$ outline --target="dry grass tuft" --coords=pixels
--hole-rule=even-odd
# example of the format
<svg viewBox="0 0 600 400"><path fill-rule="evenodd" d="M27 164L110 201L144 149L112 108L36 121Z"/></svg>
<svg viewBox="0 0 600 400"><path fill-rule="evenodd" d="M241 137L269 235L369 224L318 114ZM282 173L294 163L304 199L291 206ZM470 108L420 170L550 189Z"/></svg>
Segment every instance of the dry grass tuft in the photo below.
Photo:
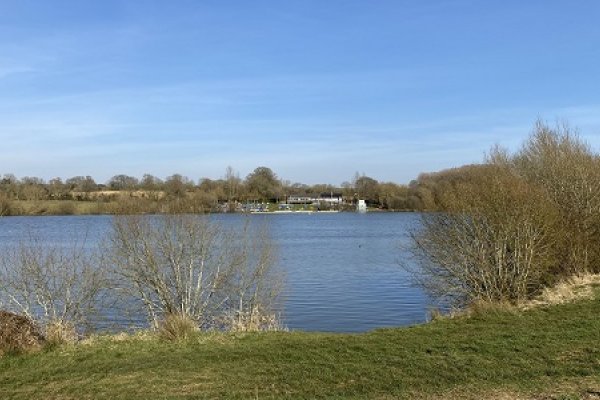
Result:
<svg viewBox="0 0 600 400"><path fill-rule="evenodd" d="M264 312L259 308L255 308L253 311L239 312L229 318L226 322L226 330L232 332L251 332L284 331L285 329L281 324L279 319L276 314Z"/></svg>
<svg viewBox="0 0 600 400"><path fill-rule="evenodd" d="M52 321L46 325L45 330L45 335L47 343L50 346L75 343L79 340L79 336L73 324L68 322L60 321Z"/></svg>
<svg viewBox="0 0 600 400"><path fill-rule="evenodd" d="M169 341L186 340L190 338L199 331L198 323L188 316L183 314L167 314L158 327L158 334L160 338Z"/></svg>
<svg viewBox="0 0 600 400"><path fill-rule="evenodd" d="M581 299L590 299L594 298L595 289L600 286L600 274L593 274L589 273L573 276L554 286L549 288L545 288L537 298L520 303L517 305L507 302L491 302L482 300L473 302L465 309L454 309L449 312L445 313L436 308L429 310L429 316L430 321L449 319L485 314L503 312L516 312L520 310L528 310L536 307L554 305L572 302Z"/></svg>
<svg viewBox="0 0 600 400"><path fill-rule="evenodd" d="M545 288L539 297L535 299L522 304L519 308L524 309L530 309L539 306L553 305L566 303L581 299L589 299L594 297L594 291L595 287L600 286L600 274L580 274L572 277L550 288Z"/></svg>
<svg viewBox="0 0 600 400"><path fill-rule="evenodd" d="M38 350L41 348L45 341L43 336L32 321L26 317L4 311L0 311L0 356L7 353L20 353Z"/></svg>

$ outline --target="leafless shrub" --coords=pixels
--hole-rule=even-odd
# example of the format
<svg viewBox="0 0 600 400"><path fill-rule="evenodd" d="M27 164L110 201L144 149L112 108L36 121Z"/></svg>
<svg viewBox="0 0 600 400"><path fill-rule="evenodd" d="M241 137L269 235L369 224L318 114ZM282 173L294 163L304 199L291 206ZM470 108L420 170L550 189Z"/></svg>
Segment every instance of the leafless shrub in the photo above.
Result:
<svg viewBox="0 0 600 400"><path fill-rule="evenodd" d="M449 298L457 304L464 305L477 301L496 302L517 302L540 290L545 274L555 262L554 248L557 217L555 210L541 192L531 187L507 169L499 166L486 166L472 171L472 175L461 184L455 186L456 193L447 193L446 212L423 215L421 229L413 234L414 244L413 253L419 263L415 273L422 286L435 296Z"/></svg>
<svg viewBox="0 0 600 400"><path fill-rule="evenodd" d="M514 164L517 171L531 184L542 188L559 209L561 217L560 241L563 258L554 273L564 276L588 272L600 272L600 159L585 142L579 138L576 131L567 125L559 125L553 128L539 120L530 138L514 158Z"/></svg>
<svg viewBox="0 0 600 400"><path fill-rule="evenodd" d="M27 243L22 243L15 249L8 249L0 259L0 296L8 308L24 315L29 319L36 322L44 329L44 333L54 337L61 336L65 339L72 334L67 331L81 330L86 327L90 317L97 311L103 291L106 287L105 273L93 263L93 256L86 252L83 246L76 243L70 248L63 248L43 242L32 236Z"/></svg>
<svg viewBox="0 0 600 400"><path fill-rule="evenodd" d="M416 256L421 266L421 283L435 294L451 296L463 303L484 302L501 302L520 303L541 290L571 276L600 271L600 157L567 125L559 125L553 128L539 121L530 137L515 155L499 147L494 147L486 157L486 164L457 170L437 199L444 213L425 215L422 230L415 234Z"/></svg>
<svg viewBox="0 0 600 400"><path fill-rule="evenodd" d="M199 328L206 329L228 329L222 323L224 316L270 310L272 303L279 293L280 283L274 264L271 242L266 233L252 228L249 224L236 231L224 228L206 217L179 214L155 216L115 216L110 242L113 268L117 281L121 283L121 289L143 304L150 324L156 329L168 315L176 315L194 320Z"/></svg>

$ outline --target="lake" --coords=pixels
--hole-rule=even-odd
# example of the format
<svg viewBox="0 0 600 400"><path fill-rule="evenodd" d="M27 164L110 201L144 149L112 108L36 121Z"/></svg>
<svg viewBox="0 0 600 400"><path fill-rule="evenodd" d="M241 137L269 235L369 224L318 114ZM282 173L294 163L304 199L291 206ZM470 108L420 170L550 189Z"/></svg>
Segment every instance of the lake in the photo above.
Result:
<svg viewBox="0 0 600 400"><path fill-rule="evenodd" d="M407 325L425 321L432 301L420 289L413 286L410 277L400 266L400 262L408 262L408 254L403 249L409 242L409 232L419 225L419 213L316 213L312 214L275 214L253 215L249 217L267 223L277 248L278 260L287 277L283 298L283 323L292 330L343 332L362 332L377 328ZM47 216L41 217L0 217L0 246L13 246L33 235L52 245L69 245L74 237L85 238L86 246L94 247L107 233L111 225L112 216ZM241 223L247 216L232 214L220 214L211 216L227 225Z"/></svg>

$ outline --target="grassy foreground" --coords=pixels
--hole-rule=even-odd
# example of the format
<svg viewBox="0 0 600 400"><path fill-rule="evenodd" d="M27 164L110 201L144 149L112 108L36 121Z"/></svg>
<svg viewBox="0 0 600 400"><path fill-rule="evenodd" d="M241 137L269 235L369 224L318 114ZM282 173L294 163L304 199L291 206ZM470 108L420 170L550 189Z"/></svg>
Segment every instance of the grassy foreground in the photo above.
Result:
<svg viewBox="0 0 600 400"><path fill-rule="evenodd" d="M152 337L99 338L76 346L63 346L35 354L0 358L0 399L172 399L217 398L267 399L284 398L369 398L380 399L403 398L496 398L575 399L600 398L600 299L595 299L580 300L574 303L538 308L522 312L494 311L466 318L446 319L427 324L405 328L380 330L364 334L271 333L253 334L200 334L187 342L164 342Z"/></svg>

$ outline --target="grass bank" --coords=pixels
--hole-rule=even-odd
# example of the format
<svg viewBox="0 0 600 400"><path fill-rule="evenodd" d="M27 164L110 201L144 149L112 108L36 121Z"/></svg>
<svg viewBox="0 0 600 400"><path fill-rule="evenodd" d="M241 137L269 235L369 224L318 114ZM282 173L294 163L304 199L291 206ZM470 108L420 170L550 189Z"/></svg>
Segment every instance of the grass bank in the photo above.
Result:
<svg viewBox="0 0 600 400"><path fill-rule="evenodd" d="M560 305L538 307L524 311L495 311L404 328L379 330L364 334L278 333L246 334L200 334L185 342L164 342L150 336L130 336L98 338L75 346L63 346L35 354L0 358L0 399L158 399L234 398L245 399L314 398L460 398L473 399L486 398L585 399L600 395L600 295L594 298Z"/></svg>

